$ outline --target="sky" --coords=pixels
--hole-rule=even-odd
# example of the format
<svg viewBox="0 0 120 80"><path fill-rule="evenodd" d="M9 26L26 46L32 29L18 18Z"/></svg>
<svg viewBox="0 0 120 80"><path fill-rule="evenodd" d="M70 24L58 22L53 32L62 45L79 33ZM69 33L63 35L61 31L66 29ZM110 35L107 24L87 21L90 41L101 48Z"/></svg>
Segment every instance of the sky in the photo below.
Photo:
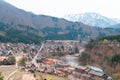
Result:
<svg viewBox="0 0 120 80"><path fill-rule="evenodd" d="M64 15L71 14L79 14L89 12L93 12L98 13L104 16L111 18L116 18L120 19L120 0L4 0L6 1L13 5L17 7L25 10L28 11L32 12L36 14L41 14L53 16L58 17L63 17Z"/></svg>

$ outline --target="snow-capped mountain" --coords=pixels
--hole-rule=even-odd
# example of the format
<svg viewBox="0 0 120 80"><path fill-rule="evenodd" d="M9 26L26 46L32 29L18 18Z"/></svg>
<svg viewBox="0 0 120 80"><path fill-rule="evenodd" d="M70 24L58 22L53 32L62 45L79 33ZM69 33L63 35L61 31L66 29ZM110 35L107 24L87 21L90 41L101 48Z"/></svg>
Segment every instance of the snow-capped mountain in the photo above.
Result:
<svg viewBox="0 0 120 80"><path fill-rule="evenodd" d="M116 24L120 23L120 20L118 19L116 19L108 18L96 13L85 13L83 14L73 14L65 15L64 18L70 21L77 22L81 22L88 25L92 26L105 28Z"/></svg>

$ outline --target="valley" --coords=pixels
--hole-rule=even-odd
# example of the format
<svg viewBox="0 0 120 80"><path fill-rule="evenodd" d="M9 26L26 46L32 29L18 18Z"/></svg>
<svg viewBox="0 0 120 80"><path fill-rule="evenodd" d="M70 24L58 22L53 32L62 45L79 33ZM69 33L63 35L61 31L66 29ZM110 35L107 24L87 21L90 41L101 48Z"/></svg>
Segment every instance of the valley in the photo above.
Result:
<svg viewBox="0 0 120 80"><path fill-rule="evenodd" d="M16 45L17 44L9 43L1 43L1 44L5 49L6 47L6 55L2 54L1 53L1 58L3 55L4 59L3 57L4 64L5 62L4 60L10 57L10 56L14 56L16 60L17 60L15 64L16 64L16 68L13 67L13 72L17 70L17 72L16 72L10 76L10 80L12 79L14 80L15 78L15 76L17 76L22 79L24 80L24 78L27 79L28 77L25 78L25 76L27 76L31 75L31 78L28 79L34 80L36 77L36 79L45 78L48 80L58 78L58 80L61 78L61 79L65 80L82 79L93 80L93 78L96 80L100 79L101 80L107 79L108 75L105 73L103 71L101 67L96 65L90 64L92 63L88 64L85 61L84 64L86 65L83 65L81 61L79 61L80 56L82 55L85 49L82 44L78 41L72 40L47 40L43 42L42 43L41 45L27 44L20 43ZM4 71L6 72L5 70L1 68L2 76L3 74L4 78L9 76L4 75ZM15 53L14 53L15 51L16 50L21 52ZM77 75L78 72L80 77L78 78ZM26 50L24 50L24 47L26 47ZM1 59L1 63L3 63L2 61ZM13 46L16 46L16 48L14 47ZM93 76L91 75L94 75L94 77ZM11 48L13 47L13 49ZM7 50L8 48L8 52ZM82 69L82 73L81 71ZM10 75L9 73L8 75ZM12 49L12 52L11 50ZM101 75L98 75L99 74Z"/></svg>
<svg viewBox="0 0 120 80"><path fill-rule="evenodd" d="M0 1L0 21L0 41L5 42L15 42L32 43L38 44L43 40L74 40L89 41L90 39L94 39L97 37L101 37L109 35L118 34L120 33L120 30L119 25L117 25L117 23L111 24L110 27L94 26L89 25L82 22L77 22L67 21L67 20L63 18L59 18L45 15L37 15L33 13L25 11L21 9L17 8L14 6L4 1ZM100 17L104 20L100 20L99 21L99 17L96 13L95 15L97 15L96 20L90 22L90 23L94 22L96 24L101 21L108 21L110 20L105 18ZM101 25L104 23L107 25L110 23L112 23L112 20L111 22L102 22L98 24L101 24ZM116 26L116 25L118 26L115 28L113 27ZM91 15L93 14L89 14ZM94 17L94 13L93 15Z"/></svg>
<svg viewBox="0 0 120 80"><path fill-rule="evenodd" d="M33 12L15 6L15 5L11 4L13 0L9 3L8 0L0 0L0 80L120 80L120 19L107 17L96 11L94 12L88 12L75 14L69 13L71 14L64 14L65 16L60 17L56 17L40 13L41 14L36 14ZM65 1L62 3L63 7L58 5L52 5L54 10L58 6L63 9L69 7L70 10L73 10L73 3L77 1L72 2L72 5L67 3L69 5L64 4ZM41 9L44 7L38 7L32 5L28 8L33 9ZM110 8L109 14L116 16L110 10L116 6ZM63 15L64 11L57 9L59 13ZM47 5L41 12L45 10L50 5ZM83 7L79 7L78 12L82 10ZM96 2L93 6L98 6ZM89 5L84 2L85 6ZM56 3L51 1L50 3ZM34 2L30 3L34 5ZM81 3L78 5L82 6ZM48 0L44 0L42 2L46 1ZM72 13L77 13L76 11ZM47 3L49 4L49 2L44 2ZM29 4L27 3L26 7ZM52 12L52 9L49 10ZM73 0L69 1L70 2ZM96 8L98 7L93 7Z"/></svg>

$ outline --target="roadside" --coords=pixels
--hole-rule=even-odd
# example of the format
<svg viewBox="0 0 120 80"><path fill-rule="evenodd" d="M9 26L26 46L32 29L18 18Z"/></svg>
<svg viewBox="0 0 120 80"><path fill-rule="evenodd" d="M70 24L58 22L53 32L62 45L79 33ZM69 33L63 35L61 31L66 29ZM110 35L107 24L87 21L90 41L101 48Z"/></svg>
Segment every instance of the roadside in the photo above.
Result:
<svg viewBox="0 0 120 80"><path fill-rule="evenodd" d="M4 80L9 80L9 78L15 74L18 70L13 71L10 75L9 73L9 76Z"/></svg>

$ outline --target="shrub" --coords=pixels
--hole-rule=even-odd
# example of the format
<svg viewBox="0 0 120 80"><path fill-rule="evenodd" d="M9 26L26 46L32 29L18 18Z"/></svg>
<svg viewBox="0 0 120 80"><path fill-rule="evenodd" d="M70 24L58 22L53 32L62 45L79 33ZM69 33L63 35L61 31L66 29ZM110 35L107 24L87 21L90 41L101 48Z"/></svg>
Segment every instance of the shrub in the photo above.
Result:
<svg viewBox="0 0 120 80"><path fill-rule="evenodd" d="M3 80L4 78L1 74L0 72L0 80Z"/></svg>
<svg viewBox="0 0 120 80"><path fill-rule="evenodd" d="M21 66L25 66L26 65L26 61L25 58L22 58L19 62L19 64L17 65Z"/></svg>
<svg viewBox="0 0 120 80"><path fill-rule="evenodd" d="M16 61L15 57L11 56L9 57L8 58L3 60L2 63L4 65L13 65L17 62Z"/></svg>
<svg viewBox="0 0 120 80"><path fill-rule="evenodd" d="M120 54L114 54L116 55L112 56L111 61L113 66L114 65L118 65L116 64L120 63Z"/></svg>
<svg viewBox="0 0 120 80"><path fill-rule="evenodd" d="M90 54L86 52L84 52L80 55L79 60L86 64L87 62L90 58Z"/></svg>

